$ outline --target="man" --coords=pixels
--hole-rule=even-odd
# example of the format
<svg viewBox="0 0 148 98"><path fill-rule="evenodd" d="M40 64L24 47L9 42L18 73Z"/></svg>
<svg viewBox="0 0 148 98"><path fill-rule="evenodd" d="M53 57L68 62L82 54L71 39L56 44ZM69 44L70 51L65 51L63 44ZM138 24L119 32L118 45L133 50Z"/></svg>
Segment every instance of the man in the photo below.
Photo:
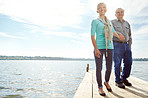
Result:
<svg viewBox="0 0 148 98"><path fill-rule="evenodd" d="M118 8L116 11L115 16L118 18L114 20L112 20L112 24L113 24L115 30L119 35L121 37L125 40L122 41L120 40L115 37L113 37L114 51L114 64L115 74L115 78L116 86L118 86L120 88L125 88L125 84L127 86L131 86L132 84L126 79L130 76L132 61L131 44L132 44L131 31L130 24L126 21L123 19L124 14L124 10L122 8ZM122 61L122 59L124 64L123 66L122 75L120 75L120 69Z"/></svg>

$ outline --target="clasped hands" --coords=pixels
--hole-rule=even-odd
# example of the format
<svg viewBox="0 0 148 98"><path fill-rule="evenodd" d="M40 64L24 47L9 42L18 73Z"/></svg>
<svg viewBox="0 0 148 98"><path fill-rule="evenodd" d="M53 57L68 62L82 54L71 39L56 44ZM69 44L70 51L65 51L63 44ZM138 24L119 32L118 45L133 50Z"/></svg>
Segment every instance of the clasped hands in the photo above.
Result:
<svg viewBox="0 0 148 98"><path fill-rule="evenodd" d="M100 53L99 49L95 49L95 56L99 58L100 58L101 52ZM125 38L120 32L119 36L119 40L124 41L125 41Z"/></svg>
<svg viewBox="0 0 148 98"><path fill-rule="evenodd" d="M125 41L125 38L120 32L119 36L119 40L124 41Z"/></svg>

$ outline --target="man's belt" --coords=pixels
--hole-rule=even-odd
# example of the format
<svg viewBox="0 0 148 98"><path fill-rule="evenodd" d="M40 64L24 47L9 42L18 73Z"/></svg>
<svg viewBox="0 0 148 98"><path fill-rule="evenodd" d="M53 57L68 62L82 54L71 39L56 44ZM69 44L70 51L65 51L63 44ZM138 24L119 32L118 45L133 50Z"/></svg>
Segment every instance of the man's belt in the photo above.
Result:
<svg viewBox="0 0 148 98"><path fill-rule="evenodd" d="M112 41L118 43L122 43L127 44L127 42L117 41Z"/></svg>

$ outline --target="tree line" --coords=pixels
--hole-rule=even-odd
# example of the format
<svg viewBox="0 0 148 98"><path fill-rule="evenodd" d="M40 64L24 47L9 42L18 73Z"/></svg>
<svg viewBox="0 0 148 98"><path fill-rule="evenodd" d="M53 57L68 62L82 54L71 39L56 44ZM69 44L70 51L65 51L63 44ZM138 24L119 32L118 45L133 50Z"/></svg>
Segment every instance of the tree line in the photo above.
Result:
<svg viewBox="0 0 148 98"><path fill-rule="evenodd" d="M89 60L93 61L95 59L85 58L71 58L57 57L53 57L39 56L0 56L0 60L81 60L79 61L84 60ZM133 61L148 61L148 58L133 58Z"/></svg>
<svg viewBox="0 0 148 98"><path fill-rule="evenodd" d="M39 56L0 56L0 60L92 60L94 59L84 58L71 58L57 57L53 57Z"/></svg>

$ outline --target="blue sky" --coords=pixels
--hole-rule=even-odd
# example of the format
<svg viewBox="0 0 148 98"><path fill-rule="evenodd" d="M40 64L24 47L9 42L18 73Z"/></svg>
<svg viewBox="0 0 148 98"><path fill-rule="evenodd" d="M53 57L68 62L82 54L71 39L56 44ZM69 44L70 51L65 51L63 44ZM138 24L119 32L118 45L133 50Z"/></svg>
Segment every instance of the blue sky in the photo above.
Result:
<svg viewBox="0 0 148 98"><path fill-rule="evenodd" d="M125 10L125 14L124 19L128 21L131 24L133 41L132 47L133 57L135 58L144 57L148 57L148 31L148 0L0 0L0 55L17 56L43 56L62 57L85 58L93 58L93 47L91 43L90 36L90 27L92 19L98 18L98 14L96 12L96 7L99 2L104 2L107 6L107 11L106 15L110 20L115 19L115 12L116 8L122 8Z"/></svg>

